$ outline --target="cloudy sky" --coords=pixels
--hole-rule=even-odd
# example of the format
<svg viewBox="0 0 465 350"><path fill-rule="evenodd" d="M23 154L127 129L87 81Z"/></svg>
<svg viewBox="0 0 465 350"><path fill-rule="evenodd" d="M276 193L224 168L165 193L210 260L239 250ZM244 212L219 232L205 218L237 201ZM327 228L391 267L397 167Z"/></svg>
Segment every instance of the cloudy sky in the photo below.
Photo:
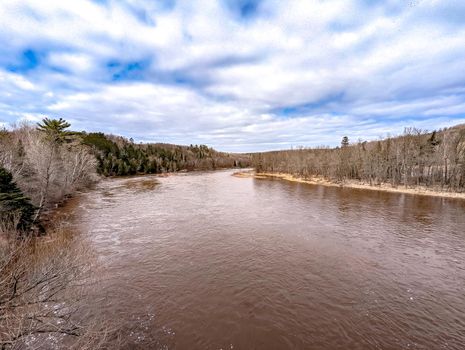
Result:
<svg viewBox="0 0 465 350"><path fill-rule="evenodd" d="M154 141L184 144L203 143L224 151L249 151L287 148L293 146L337 145L344 134L354 141L401 133L406 125L430 130L465 122L465 0L116 0L0 0L0 126L23 120L36 121L45 116L62 117L70 121L75 130L101 131L132 137L138 141Z"/></svg>

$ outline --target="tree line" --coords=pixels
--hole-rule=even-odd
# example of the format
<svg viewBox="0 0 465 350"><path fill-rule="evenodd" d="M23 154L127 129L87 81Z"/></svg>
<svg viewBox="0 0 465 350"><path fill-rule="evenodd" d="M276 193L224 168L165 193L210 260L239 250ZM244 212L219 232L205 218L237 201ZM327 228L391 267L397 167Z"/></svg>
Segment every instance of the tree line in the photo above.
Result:
<svg viewBox="0 0 465 350"><path fill-rule="evenodd" d="M197 145L183 146L157 143L153 144L136 144L131 140L120 136L106 135L102 133L82 133L83 144L90 146L93 150L97 160L97 172L105 176L118 176L140 174L153 174L169 172L201 170L211 170L224 168L243 167L250 166L250 157L246 155L219 152L205 145Z"/></svg>
<svg viewBox="0 0 465 350"><path fill-rule="evenodd" d="M330 181L341 182L348 180L358 181L372 185L389 184L393 186L422 186L436 190L462 192L465 190L465 124L432 132L425 131L415 128L406 128L402 135L369 142L360 140L350 144L348 136L344 136L339 147L300 148L292 150L257 153L253 155L253 164L258 172L274 172L285 173L303 178L322 177Z"/></svg>

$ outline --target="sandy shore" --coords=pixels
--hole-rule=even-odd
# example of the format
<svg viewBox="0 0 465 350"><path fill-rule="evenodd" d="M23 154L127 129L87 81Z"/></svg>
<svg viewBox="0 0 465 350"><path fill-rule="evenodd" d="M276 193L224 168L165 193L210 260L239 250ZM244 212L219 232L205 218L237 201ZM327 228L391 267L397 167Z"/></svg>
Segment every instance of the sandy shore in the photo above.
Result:
<svg viewBox="0 0 465 350"><path fill-rule="evenodd" d="M389 184L373 185L351 180L343 183L333 182L321 177L315 177L308 179L300 178L289 174L281 173L256 173L252 171L247 172L238 172L233 174L233 176L241 178L256 178L261 179L272 178L276 178L288 181L316 185L335 187L342 187L367 190L388 192L397 193L403 193L428 196L452 198L465 199L465 193L448 192L431 190L424 187L409 187L407 188L403 186L393 187Z"/></svg>

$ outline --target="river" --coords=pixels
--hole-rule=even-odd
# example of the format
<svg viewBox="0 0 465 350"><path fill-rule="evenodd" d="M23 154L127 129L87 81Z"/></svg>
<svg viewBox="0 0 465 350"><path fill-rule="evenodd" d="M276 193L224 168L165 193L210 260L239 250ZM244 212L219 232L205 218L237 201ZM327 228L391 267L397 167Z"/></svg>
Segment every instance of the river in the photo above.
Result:
<svg viewBox="0 0 465 350"><path fill-rule="evenodd" d="M165 177L140 177L104 180L94 190L79 196L62 210L69 216L72 228L95 255L102 272L100 295L95 301L95 311L116 319L124 326L124 335L134 347L170 349L464 349L465 339L465 201L451 199L308 185L268 179L238 178L232 176L232 171L181 174Z"/></svg>

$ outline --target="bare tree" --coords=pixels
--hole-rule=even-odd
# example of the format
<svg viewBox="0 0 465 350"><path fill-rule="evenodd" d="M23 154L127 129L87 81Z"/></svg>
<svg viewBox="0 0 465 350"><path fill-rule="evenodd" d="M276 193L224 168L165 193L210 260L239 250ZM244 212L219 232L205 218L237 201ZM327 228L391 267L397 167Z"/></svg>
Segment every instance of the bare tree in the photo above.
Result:
<svg viewBox="0 0 465 350"><path fill-rule="evenodd" d="M36 199L38 196L37 203L38 209L35 216L34 221L37 221L49 198L51 188L59 176L60 168L59 149L58 145L54 144L49 141L42 138L37 131L30 130L27 136L27 149L26 154L27 162L35 175L35 183L33 185L37 192Z"/></svg>
<svg viewBox="0 0 465 350"><path fill-rule="evenodd" d="M394 187L399 186L422 186L437 190L458 191L465 191L465 125L460 125L455 127L430 133L416 128L406 128L403 134L397 137L389 136L384 140L365 142L360 141L356 144L349 144L348 138L344 137L341 143L341 147L331 149L323 148L290 150L259 153L253 155L253 162L258 172L279 172L304 177L322 176L331 181L343 181L347 180L362 181L371 185L388 184Z"/></svg>
<svg viewBox="0 0 465 350"><path fill-rule="evenodd" d="M89 315L85 308L90 296L89 291L97 285L91 272L91 258L87 250L63 232L56 232L45 238L31 238L22 241L14 240L3 241L0 251L0 349L35 348L65 348L96 349L104 346L114 334L109 322ZM3 236L7 235L8 228L2 227Z"/></svg>
<svg viewBox="0 0 465 350"><path fill-rule="evenodd" d="M96 160L90 147L82 144L81 136L64 130L70 125L63 120L46 119L36 128L29 124L23 124L10 131L0 131L0 165L9 171L20 188L38 209L35 214L34 222L38 221L44 210L52 204L58 202L76 190L96 180Z"/></svg>

